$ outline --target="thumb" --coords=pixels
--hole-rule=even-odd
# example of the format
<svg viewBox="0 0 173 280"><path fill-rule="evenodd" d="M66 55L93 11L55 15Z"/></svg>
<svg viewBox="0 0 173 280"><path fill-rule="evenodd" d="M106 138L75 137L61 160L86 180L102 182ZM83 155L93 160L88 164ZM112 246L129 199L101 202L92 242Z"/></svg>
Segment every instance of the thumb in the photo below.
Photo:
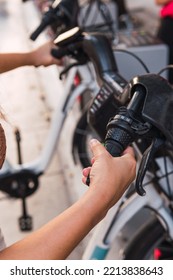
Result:
<svg viewBox="0 0 173 280"><path fill-rule="evenodd" d="M105 148L104 147L97 139L91 139L90 143L90 147L94 157L98 156L105 152Z"/></svg>

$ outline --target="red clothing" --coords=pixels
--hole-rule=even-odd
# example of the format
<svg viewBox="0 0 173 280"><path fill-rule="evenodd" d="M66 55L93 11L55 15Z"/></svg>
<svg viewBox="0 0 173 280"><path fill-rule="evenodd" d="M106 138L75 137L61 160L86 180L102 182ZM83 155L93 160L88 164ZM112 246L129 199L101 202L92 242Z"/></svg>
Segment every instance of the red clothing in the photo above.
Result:
<svg viewBox="0 0 173 280"><path fill-rule="evenodd" d="M161 17L163 18L164 17L168 17L166 16L171 17L173 18L173 1L171 1L171 2L163 6L160 12Z"/></svg>

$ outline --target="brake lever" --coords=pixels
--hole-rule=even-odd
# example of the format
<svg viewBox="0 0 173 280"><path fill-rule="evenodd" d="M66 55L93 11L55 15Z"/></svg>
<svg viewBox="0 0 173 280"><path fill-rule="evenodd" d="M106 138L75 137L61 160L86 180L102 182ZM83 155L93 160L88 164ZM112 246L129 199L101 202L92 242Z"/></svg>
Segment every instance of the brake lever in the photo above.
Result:
<svg viewBox="0 0 173 280"><path fill-rule="evenodd" d="M83 52L79 51L76 47L76 50L74 44L67 46L62 48L62 47L57 48L59 49L52 49L51 51L51 55L57 59L60 59L65 56L69 56L75 59L77 61L75 62L70 64L66 67L60 72L59 79L62 80L63 76L64 75L73 67L79 66L81 65L85 65L88 61L89 60L87 55Z"/></svg>
<svg viewBox="0 0 173 280"><path fill-rule="evenodd" d="M143 155L139 168L137 176L135 185L136 191L140 196L144 196L146 193L142 185L143 180L146 172L153 156L158 149L164 144L165 140L162 138L156 137L158 138L153 139L152 143L151 144L146 150Z"/></svg>
<svg viewBox="0 0 173 280"><path fill-rule="evenodd" d="M73 67L83 65L82 63L78 62L71 64L64 68L65 69L61 71L59 77L60 80L62 80L64 75Z"/></svg>

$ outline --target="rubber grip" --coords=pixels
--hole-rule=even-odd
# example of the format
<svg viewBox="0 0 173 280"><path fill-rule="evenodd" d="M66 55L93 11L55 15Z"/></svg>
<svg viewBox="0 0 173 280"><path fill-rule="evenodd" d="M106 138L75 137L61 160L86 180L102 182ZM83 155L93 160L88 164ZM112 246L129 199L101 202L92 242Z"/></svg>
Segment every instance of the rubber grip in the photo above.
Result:
<svg viewBox="0 0 173 280"><path fill-rule="evenodd" d="M30 39L33 41L35 41L37 38L47 26L48 24L44 22L42 22L34 32L30 35Z"/></svg>
<svg viewBox="0 0 173 280"><path fill-rule="evenodd" d="M68 54L68 52L66 48L60 48L58 49L52 49L51 51L51 55L56 58L58 59L62 59L61 58Z"/></svg>
<svg viewBox="0 0 173 280"><path fill-rule="evenodd" d="M108 152L114 157L122 156L120 155L123 153L124 149L122 145L117 142L116 142L112 140L109 140L105 141L105 147Z"/></svg>

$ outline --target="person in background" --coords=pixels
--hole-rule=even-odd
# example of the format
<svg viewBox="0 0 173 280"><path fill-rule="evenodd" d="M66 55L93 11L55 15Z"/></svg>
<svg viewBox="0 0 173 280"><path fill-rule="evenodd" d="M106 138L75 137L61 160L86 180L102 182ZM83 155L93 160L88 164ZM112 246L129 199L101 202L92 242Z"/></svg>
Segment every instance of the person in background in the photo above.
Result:
<svg viewBox="0 0 173 280"><path fill-rule="evenodd" d="M168 44L169 52L168 63L171 64L173 64L173 1L167 0L155 0L155 2L156 4L161 6L160 12L160 16L161 18L160 23L157 34L157 37L163 41L167 46ZM171 84L173 84L173 70L169 70L169 72L168 79Z"/></svg>

